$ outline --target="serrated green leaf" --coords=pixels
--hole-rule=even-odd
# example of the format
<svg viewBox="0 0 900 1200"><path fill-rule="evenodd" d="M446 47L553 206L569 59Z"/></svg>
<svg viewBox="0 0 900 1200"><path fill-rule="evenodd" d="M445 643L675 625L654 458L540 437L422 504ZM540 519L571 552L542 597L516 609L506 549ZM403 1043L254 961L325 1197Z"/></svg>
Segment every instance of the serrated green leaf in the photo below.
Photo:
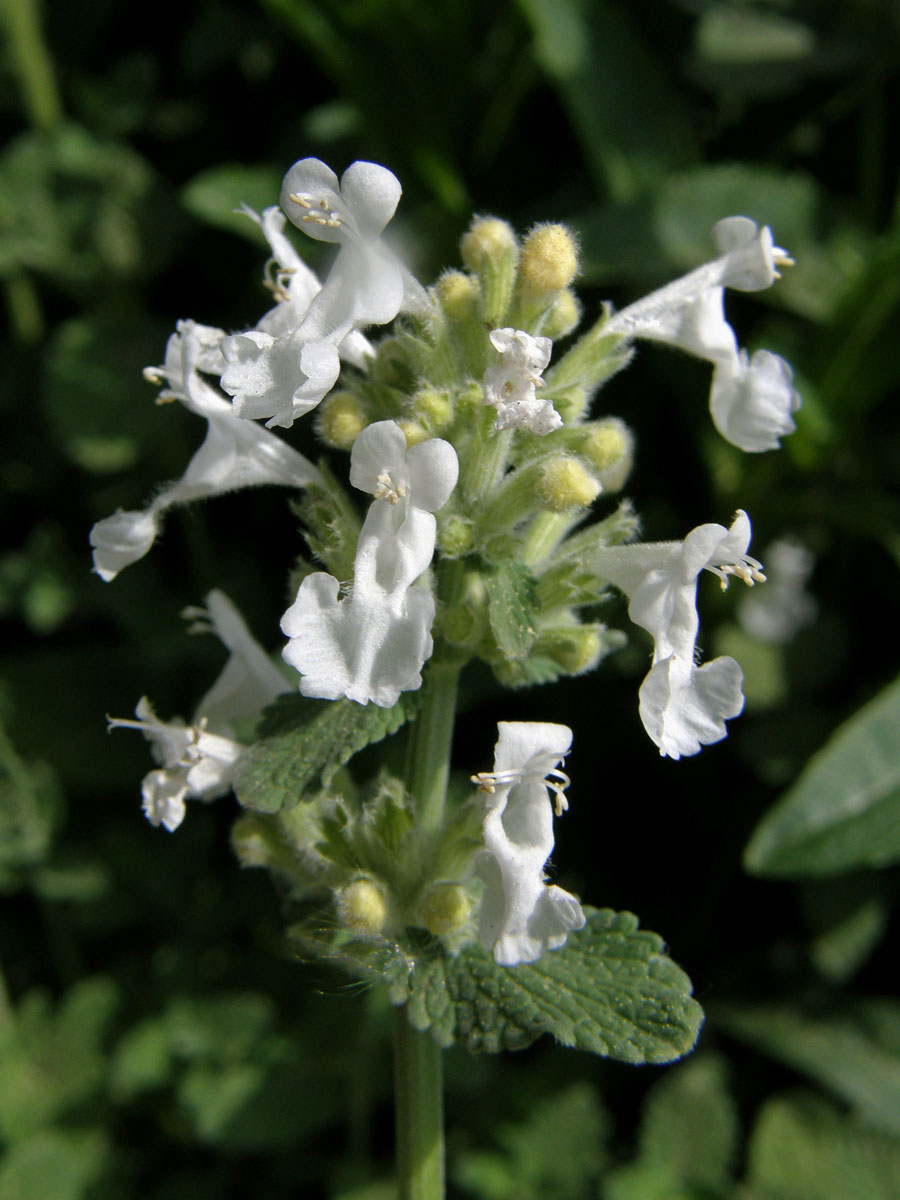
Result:
<svg viewBox="0 0 900 1200"><path fill-rule="evenodd" d="M663 951L663 943L657 934L641 930L633 914L588 909L586 928L570 935L564 947L544 954L536 963L509 968L501 967L480 947L467 947L457 958L419 962L409 977L408 1016L418 1030L430 1029L437 1042L446 1045L456 1042L472 1052L494 1052L524 1048L545 1032L565 1045L631 1063L662 1063L679 1058L694 1046L702 1021L702 1008L691 996L691 981Z"/></svg>
<svg viewBox="0 0 900 1200"><path fill-rule="evenodd" d="M283 696L265 711L260 727L261 739L250 748L243 760L234 788L239 801L245 808L264 813L275 813L296 805L310 785L320 777L326 781L359 750L392 734L413 717L420 703L419 692L407 692L389 709L371 705L360 705L347 699L332 701L311 699L299 696Z"/></svg>
<svg viewBox="0 0 900 1200"><path fill-rule="evenodd" d="M900 1135L900 1055L897 1048L878 1036L878 1026L864 1007L825 1018L810 1018L787 1008L726 1006L716 1012L716 1021L731 1033L819 1082L849 1104L870 1124ZM884 1024L900 1025L900 1003L883 999L876 1017Z"/></svg>
<svg viewBox="0 0 900 1200"><path fill-rule="evenodd" d="M798 780L760 822L744 854L746 870L761 875L826 875L863 867L882 867L900 859L900 683L898 679L840 728L819 753L815 754Z"/></svg>
<svg viewBox="0 0 900 1200"><path fill-rule="evenodd" d="M484 577L488 596L490 624L498 647L504 659L519 661L527 656L537 637L537 605L534 588L534 579L529 569L521 563L509 562L499 565Z"/></svg>

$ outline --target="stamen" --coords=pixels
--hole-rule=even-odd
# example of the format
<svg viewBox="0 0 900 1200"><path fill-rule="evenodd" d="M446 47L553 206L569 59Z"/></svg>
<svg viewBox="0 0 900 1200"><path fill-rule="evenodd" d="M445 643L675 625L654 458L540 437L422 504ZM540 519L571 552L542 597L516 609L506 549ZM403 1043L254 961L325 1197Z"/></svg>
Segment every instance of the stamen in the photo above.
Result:
<svg viewBox="0 0 900 1200"><path fill-rule="evenodd" d="M536 773L518 769L511 769L500 772L480 772L471 776L471 782L477 785L479 791L493 795L497 787L506 784L515 784ZM565 772L557 768L553 768L542 777L542 781L554 792L554 805L555 815L559 816L568 809L568 801L563 792L572 782Z"/></svg>
<svg viewBox="0 0 900 1200"><path fill-rule="evenodd" d="M732 564L725 564L719 567L717 572L720 576L720 585L722 592L727 590L731 575L739 578L746 586L751 587L756 583L766 582L767 578L761 569L761 565L753 560Z"/></svg>
<svg viewBox="0 0 900 1200"><path fill-rule="evenodd" d="M308 210L302 217L303 221L330 228L338 228L342 226L342 221L337 211L329 209L328 199L324 196L319 198L317 202L320 213L312 211L314 202L306 194L298 193L290 193L288 199Z"/></svg>
<svg viewBox="0 0 900 1200"><path fill-rule="evenodd" d="M405 484L401 482L395 483L388 470L384 470L376 476L377 487L373 493L376 499L385 499L392 504L398 503L408 493Z"/></svg>

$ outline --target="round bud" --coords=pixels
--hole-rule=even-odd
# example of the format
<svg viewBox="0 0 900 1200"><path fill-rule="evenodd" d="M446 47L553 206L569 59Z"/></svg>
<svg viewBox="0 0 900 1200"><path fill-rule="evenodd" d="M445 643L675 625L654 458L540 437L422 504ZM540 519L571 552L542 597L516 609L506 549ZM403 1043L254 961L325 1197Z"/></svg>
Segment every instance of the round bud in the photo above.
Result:
<svg viewBox="0 0 900 1200"><path fill-rule="evenodd" d="M378 884L369 879L360 878L346 886L337 893L335 898L337 914L342 924L357 936L370 937L378 935L384 928L387 918L387 906L384 889Z"/></svg>
<svg viewBox="0 0 900 1200"><path fill-rule="evenodd" d="M422 903L421 914L425 925L432 934L439 935L448 934L461 929L468 919L471 906L468 895L463 887L458 884L442 883L431 886Z"/></svg>
<svg viewBox="0 0 900 1200"><path fill-rule="evenodd" d="M465 554L472 548L473 540L474 522L469 518L458 516L451 516L442 526L438 535L438 544L443 554L449 557L458 557Z"/></svg>
<svg viewBox="0 0 900 1200"><path fill-rule="evenodd" d="M429 435L427 431L421 423L410 418L399 418L396 423L403 433L406 440L407 449L427 439Z"/></svg>
<svg viewBox="0 0 900 1200"><path fill-rule="evenodd" d="M565 337L577 327L581 314L581 307L574 293L568 288L563 288L555 298L546 316L541 329L542 334L555 340Z"/></svg>
<svg viewBox="0 0 900 1200"><path fill-rule="evenodd" d="M412 396L410 403L410 414L430 429L441 429L450 423L453 418L453 408L449 392L428 387L423 387Z"/></svg>
<svg viewBox="0 0 900 1200"><path fill-rule="evenodd" d="M345 450L351 449L358 435L368 423L365 406L357 396L347 391L334 391L318 406L316 424L318 434L329 447Z"/></svg>
<svg viewBox="0 0 900 1200"><path fill-rule="evenodd" d="M560 455L543 464L538 481L537 491L543 504L553 512L563 512L576 507L585 507L591 504L601 490L601 486L580 460L574 457Z"/></svg>
<svg viewBox="0 0 900 1200"><path fill-rule="evenodd" d="M631 431L624 422L617 418L611 417L585 426L585 437L579 448L581 452L599 473L602 486L607 491L615 491L622 487L629 472L633 461L634 439Z"/></svg>
<svg viewBox="0 0 900 1200"><path fill-rule="evenodd" d="M512 226L504 220L494 217L474 218L470 228L460 241L460 252L463 263L469 270L478 271L483 257L498 260L510 252L517 253L518 247L516 236Z"/></svg>
<svg viewBox="0 0 900 1200"><path fill-rule="evenodd" d="M546 646L542 643L539 647L550 657L569 675L577 675L589 671L596 665L602 650L602 640L597 630L590 626L579 626L566 631L565 635L551 641Z"/></svg>
<svg viewBox="0 0 900 1200"><path fill-rule="evenodd" d="M578 265L577 245L572 234L566 227L555 223L536 226L527 236L522 250L519 277L522 288L526 293L543 294L564 289L571 283L577 273Z"/></svg>
<svg viewBox="0 0 900 1200"><path fill-rule="evenodd" d="M469 276L457 271L447 271L439 278L435 286L438 299L448 318L454 321L463 321L469 319L477 310L479 291L478 281Z"/></svg>

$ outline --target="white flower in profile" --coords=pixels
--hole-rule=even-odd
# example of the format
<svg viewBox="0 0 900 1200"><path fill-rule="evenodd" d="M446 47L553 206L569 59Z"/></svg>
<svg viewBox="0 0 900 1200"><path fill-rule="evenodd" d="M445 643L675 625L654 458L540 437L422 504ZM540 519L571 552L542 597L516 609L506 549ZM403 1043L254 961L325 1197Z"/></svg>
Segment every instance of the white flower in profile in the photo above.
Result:
<svg viewBox="0 0 900 1200"><path fill-rule="evenodd" d="M663 755L678 759L726 736L725 721L738 715L743 709L742 672L734 659L724 656L699 667L695 661L699 621L696 606L697 580L702 569L717 574L724 589L733 575L749 586L766 580L759 562L747 554L751 533L749 517L739 510L729 530L713 522L693 529L683 541L619 546L593 551L587 564L629 597L629 617L654 637L653 665L640 690L640 714L646 730Z"/></svg>
<svg viewBox="0 0 900 1200"><path fill-rule="evenodd" d="M193 630L214 631L231 652L225 668L198 706L190 725L179 718L169 722L160 721L146 696L137 703L135 720L110 718L108 726L140 729L151 744L152 753L159 766L146 775L142 784L143 810L151 824L174 832L185 816L187 799L213 800L230 792L236 769L245 748L234 736L233 722L256 716L280 694L291 687L253 638L232 602L220 590L208 593L205 609L189 608L184 614L195 619Z"/></svg>
<svg viewBox="0 0 900 1200"><path fill-rule="evenodd" d="M445 504L457 481L458 461L452 445L441 439L429 439L407 450L405 437L395 421L381 421L364 428L352 449L350 478L354 486L374 496L359 537L350 592L341 600L339 580L321 571L304 578L294 602L282 617L281 628L290 641L283 651L285 659L301 673L300 693L329 700L344 696L360 704L393 705L401 692L421 686L421 668L432 651L431 627L434 615L434 597L427 586L412 586L432 562L437 527L433 513Z"/></svg>
<svg viewBox="0 0 900 1200"><path fill-rule="evenodd" d="M778 448L780 438L796 429L791 415L799 408L800 398L793 386L793 371L784 359L767 351L757 351L751 358L740 347L724 313L724 287L747 292L768 288L779 276L778 267L792 264L786 252L775 245L770 229L738 215L718 221L712 232L720 256L613 315L603 330L630 339L646 339L664 342L712 362L715 368L710 402L714 423L723 437L745 451L756 452Z"/></svg>
<svg viewBox="0 0 900 1200"><path fill-rule="evenodd" d="M568 807L563 791L569 780L558 767L571 748L572 731L564 725L535 722L499 722L493 770L472 777L485 793L484 848L476 854L476 869L484 884L479 927L480 939L499 965L509 966L536 961L543 952L563 946L570 931L584 927L585 917L578 899L557 886L547 884L544 868L554 846L553 825L554 802L549 795L554 792L556 816Z"/></svg>
<svg viewBox="0 0 900 1200"><path fill-rule="evenodd" d="M162 516L171 506L267 483L300 488L320 481L318 468L276 436L237 416L231 406L202 375L221 371L220 347L222 332L182 320L167 344L165 365L144 372L150 380L167 383L160 400L176 399L207 422L206 439L189 462L182 479L161 489L144 511L120 511L96 523L90 533L95 572L105 581L111 580L124 568L147 554L159 532Z"/></svg>
<svg viewBox="0 0 900 1200"><path fill-rule="evenodd" d="M549 362L552 350L552 340L546 337L534 337L526 332L510 328L494 329L490 334L491 343L501 356L501 363L487 368L483 381L485 401L497 410L495 429L522 428L539 435L544 435L562 426L562 420L549 399L536 397L536 388L545 385L541 373Z"/></svg>

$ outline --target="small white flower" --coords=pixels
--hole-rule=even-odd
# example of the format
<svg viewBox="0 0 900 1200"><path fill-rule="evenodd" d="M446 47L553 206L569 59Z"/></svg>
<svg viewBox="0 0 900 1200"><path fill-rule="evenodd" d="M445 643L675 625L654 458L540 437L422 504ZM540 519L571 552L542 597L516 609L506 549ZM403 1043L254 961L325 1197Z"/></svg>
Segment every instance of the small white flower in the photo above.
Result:
<svg viewBox="0 0 900 1200"><path fill-rule="evenodd" d="M96 523L90 533L95 572L106 581L113 580L119 571L147 554L157 536L163 514L171 506L252 486L271 484L300 488L320 480L319 472L313 464L274 435L237 416L232 407L200 373L210 370L217 374L223 367L219 348L223 334L189 321L181 321L167 343L165 366L146 371L148 378L168 383L160 399L177 399L208 422L205 440L190 461L182 479L162 489L146 509L139 511L120 511Z"/></svg>
<svg viewBox="0 0 900 1200"><path fill-rule="evenodd" d="M589 565L629 597L629 617L654 637L653 666L640 691L640 712L645 728L664 756L676 758L697 753L701 747L726 736L725 721L739 714L743 707L742 674L735 660L723 657L703 666L696 666L695 657L699 623L696 607L697 578L703 569L718 575L724 589L733 575L749 586L765 580L760 563L747 554L751 532L747 514L739 510L729 530L713 523L697 527L681 542L629 545L597 550L592 554Z"/></svg>
<svg viewBox="0 0 900 1200"><path fill-rule="evenodd" d="M712 362L715 368L710 403L714 423L724 438L745 451L756 452L778 448L779 438L795 430L792 414L800 406L800 399L792 384L792 370L782 357L760 350L750 358L739 347L733 331L724 314L724 287L750 292L767 288L779 277L778 267L792 263L785 250L775 246L770 230L745 217L729 217L718 222L712 232L720 256L613 315L604 332L664 342Z"/></svg>
<svg viewBox="0 0 900 1200"><path fill-rule="evenodd" d="M231 788L236 768L245 748L235 737L231 722L256 716L281 693L290 687L251 635L238 611L222 591L209 592L205 609L187 609L185 615L198 619L193 629L215 632L231 652L223 671L198 706L190 726L178 717L169 723L159 720L146 696L137 703L135 720L109 718L109 727L139 728L150 743L153 755L159 766L146 775L142 784L143 810L151 824L173 831L183 822L186 798L208 801L224 796Z"/></svg>
<svg viewBox="0 0 900 1200"><path fill-rule="evenodd" d="M339 580L321 571L303 579L294 602L284 615L280 627L289 639L283 657L302 674L300 691L307 696L329 699L345 696L361 704L394 705L401 692L421 686L421 667L432 652L431 627L434 615L434 598L429 588L412 586L432 562L436 533L434 513L447 501L458 476L458 461L452 446L441 439L430 439L407 450L404 435L394 421L383 421L366 427L355 441L351 456L351 483L374 496L358 540L351 593L341 600Z"/></svg>
<svg viewBox="0 0 900 1200"><path fill-rule="evenodd" d="M340 250L321 288L286 239L276 210L266 209L259 221L279 269L273 287L281 302L253 329L225 339L221 348L227 364L221 378L221 387L233 397L237 414L249 418L265 418L268 426L289 427L296 418L312 410L336 384L341 357L362 366L370 349L360 330L367 326L389 323L401 309L423 308L425 293L379 237L395 211L401 192L399 181L388 169L373 163L357 162L348 167L339 185L336 174L318 159L308 158L295 163L285 174L280 203L289 220L315 239L338 243Z"/></svg>
<svg viewBox="0 0 900 1200"><path fill-rule="evenodd" d="M523 331L510 328L494 329L490 335L491 342L501 356L501 363L487 369L483 381L485 401L497 410L495 429L522 428L539 435L544 435L562 426L562 420L549 399L536 397L536 388L544 385L541 373L549 362L552 350L552 340L546 337L534 337Z"/></svg>
<svg viewBox="0 0 900 1200"><path fill-rule="evenodd" d="M568 807L562 791L569 780L558 768L571 747L572 733L568 726L533 722L499 722L493 771L472 777L485 793L484 849L476 855L476 869L484 884L479 929L481 941L500 965L509 966L536 961L544 951L562 947L569 932L584 926L585 917L577 898L557 886L547 884L544 869L554 845L552 789L557 816Z"/></svg>

